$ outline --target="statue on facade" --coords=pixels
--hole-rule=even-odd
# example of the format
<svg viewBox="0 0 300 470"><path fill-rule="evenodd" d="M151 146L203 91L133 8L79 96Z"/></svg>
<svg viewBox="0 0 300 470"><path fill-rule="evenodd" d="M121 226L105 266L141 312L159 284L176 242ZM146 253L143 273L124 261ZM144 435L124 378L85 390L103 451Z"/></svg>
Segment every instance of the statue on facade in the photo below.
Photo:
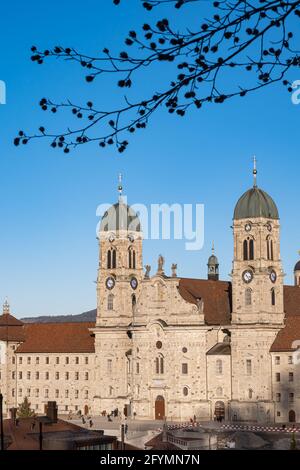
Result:
<svg viewBox="0 0 300 470"><path fill-rule="evenodd" d="M164 269L163 271L165 261L164 257L161 255L159 255L158 262L158 267L157 274L162 274L164 273Z"/></svg>
<svg viewBox="0 0 300 470"><path fill-rule="evenodd" d="M151 266L149 265L145 265L145 272L146 270L145 275L145 279L149 279L150 277Z"/></svg>
<svg viewBox="0 0 300 470"><path fill-rule="evenodd" d="M173 263L171 267L172 271L172 277L177 277L177 264Z"/></svg>

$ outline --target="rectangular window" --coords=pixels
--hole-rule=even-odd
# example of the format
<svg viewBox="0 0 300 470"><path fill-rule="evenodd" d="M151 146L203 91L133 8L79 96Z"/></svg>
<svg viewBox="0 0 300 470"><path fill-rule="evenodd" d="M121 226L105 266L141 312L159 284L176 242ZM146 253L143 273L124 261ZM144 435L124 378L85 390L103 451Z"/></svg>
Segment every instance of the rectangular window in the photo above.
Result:
<svg viewBox="0 0 300 470"><path fill-rule="evenodd" d="M277 356L275 358L275 365L280 365L280 358L281 357Z"/></svg>
<svg viewBox="0 0 300 470"><path fill-rule="evenodd" d="M29 387L27 390L27 397L30 397L31 393L31 389Z"/></svg>
<svg viewBox="0 0 300 470"><path fill-rule="evenodd" d="M294 402L294 393L289 393L289 402L292 403Z"/></svg>
<svg viewBox="0 0 300 470"><path fill-rule="evenodd" d="M65 398L69 398L69 390L65 390Z"/></svg>
<svg viewBox="0 0 300 470"><path fill-rule="evenodd" d="M12 374L12 379L14 380L16 376L15 371L13 371Z"/></svg>
<svg viewBox="0 0 300 470"><path fill-rule="evenodd" d="M49 390L47 389L45 389L45 398L49 398Z"/></svg>
<svg viewBox="0 0 300 470"><path fill-rule="evenodd" d="M68 380L69 380L69 372L66 372L65 375L65 379Z"/></svg>
<svg viewBox="0 0 300 470"><path fill-rule="evenodd" d="M279 402L277 403L281 402L281 393L276 393L276 402Z"/></svg>
<svg viewBox="0 0 300 470"><path fill-rule="evenodd" d="M15 397L15 389L12 389L12 397Z"/></svg>
<svg viewBox="0 0 300 470"><path fill-rule="evenodd" d="M276 379L276 382L280 382L281 378L280 373L276 373L276 377L275 375Z"/></svg>
<svg viewBox="0 0 300 470"><path fill-rule="evenodd" d="M57 388L55 391L55 398L59 398L59 391Z"/></svg>
<svg viewBox="0 0 300 470"><path fill-rule="evenodd" d="M55 379L58 380L59 380L59 372L56 372L55 375Z"/></svg>
<svg viewBox="0 0 300 470"><path fill-rule="evenodd" d="M21 397L22 397L22 388L19 388L18 392L18 396Z"/></svg>
<svg viewBox="0 0 300 470"><path fill-rule="evenodd" d="M31 363L31 357L27 357L27 364L30 365Z"/></svg>
<svg viewBox="0 0 300 470"><path fill-rule="evenodd" d="M138 361L136 364L136 374L139 374L140 372L140 365Z"/></svg>
<svg viewBox="0 0 300 470"><path fill-rule="evenodd" d="M79 357L75 357L75 364L79 364Z"/></svg>
<svg viewBox="0 0 300 470"><path fill-rule="evenodd" d="M85 374L85 380L88 380L89 379L89 375L87 371Z"/></svg>
<svg viewBox="0 0 300 470"><path fill-rule="evenodd" d="M88 390L85 390L85 391L84 395L86 400L88 397Z"/></svg>
<svg viewBox="0 0 300 470"><path fill-rule="evenodd" d="M289 382L293 382L294 380L294 375L291 371L289 374Z"/></svg>
<svg viewBox="0 0 300 470"><path fill-rule="evenodd" d="M49 372L46 372L45 375L45 379L48 380L49 380Z"/></svg>
<svg viewBox="0 0 300 470"><path fill-rule="evenodd" d="M188 364L186 363L182 363L182 374L186 374L184 375L188 374Z"/></svg>
<svg viewBox="0 0 300 470"><path fill-rule="evenodd" d="M56 357L56 364L59 364L59 357Z"/></svg>
<svg viewBox="0 0 300 470"><path fill-rule="evenodd" d="M19 379L22 380L22 372L20 370L19 375Z"/></svg>
<svg viewBox="0 0 300 470"><path fill-rule="evenodd" d="M248 376L251 376L252 374L252 362L249 358L247 361L246 359L246 371Z"/></svg>
<svg viewBox="0 0 300 470"><path fill-rule="evenodd" d="M39 396L39 389L36 389L35 392L35 397L38 398Z"/></svg>
<svg viewBox="0 0 300 470"><path fill-rule="evenodd" d="M22 357L19 357L19 364L22 364Z"/></svg>
<svg viewBox="0 0 300 470"><path fill-rule="evenodd" d="M46 357L45 360L46 365L49 365L49 357Z"/></svg>
<svg viewBox="0 0 300 470"><path fill-rule="evenodd" d="M277 412L277 417L280 417L281 416L281 412Z"/></svg>
<svg viewBox="0 0 300 470"><path fill-rule="evenodd" d="M39 380L39 372L36 372L35 376L36 380Z"/></svg>
<svg viewBox="0 0 300 470"><path fill-rule="evenodd" d="M109 359L107 361L107 372L110 373L112 372L112 361L113 360Z"/></svg>
<svg viewBox="0 0 300 470"><path fill-rule="evenodd" d="M89 362L89 358L87 357L85 357L85 364L87 365Z"/></svg>
<svg viewBox="0 0 300 470"><path fill-rule="evenodd" d="M288 359L288 364L292 365L293 363L293 356L289 356Z"/></svg>
<svg viewBox="0 0 300 470"><path fill-rule="evenodd" d="M15 362L15 357L12 357L12 364L15 364L16 360Z"/></svg>
<svg viewBox="0 0 300 470"><path fill-rule="evenodd" d="M79 372L75 372L75 380L79 380Z"/></svg>
<svg viewBox="0 0 300 470"><path fill-rule="evenodd" d="M39 362L39 357L36 357L36 363L38 366Z"/></svg>
<svg viewBox="0 0 300 470"><path fill-rule="evenodd" d="M69 357L66 357L65 360L65 364L68 365L69 363Z"/></svg>
<svg viewBox="0 0 300 470"><path fill-rule="evenodd" d="M30 380L31 378L31 373L29 370L27 373L27 380Z"/></svg>
<svg viewBox="0 0 300 470"><path fill-rule="evenodd" d="M75 399L78 399L79 395L79 391L77 390L75 390Z"/></svg>

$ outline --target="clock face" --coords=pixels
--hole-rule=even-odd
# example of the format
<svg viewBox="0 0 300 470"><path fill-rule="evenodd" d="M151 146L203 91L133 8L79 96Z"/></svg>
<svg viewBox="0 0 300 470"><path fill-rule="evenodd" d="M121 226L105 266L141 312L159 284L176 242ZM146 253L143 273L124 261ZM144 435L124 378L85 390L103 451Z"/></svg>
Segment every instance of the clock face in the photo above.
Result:
<svg viewBox="0 0 300 470"><path fill-rule="evenodd" d="M106 285L107 289L111 290L112 289L113 289L115 285L115 281L113 277L108 277L106 280Z"/></svg>
<svg viewBox="0 0 300 470"><path fill-rule="evenodd" d="M275 283L277 279L277 275L275 271L273 269L270 274L270 279L272 283Z"/></svg>
<svg viewBox="0 0 300 470"><path fill-rule="evenodd" d="M250 232L252 227L250 223L247 223L245 226L245 230L248 232Z"/></svg>
<svg viewBox="0 0 300 470"><path fill-rule="evenodd" d="M130 284L132 288L133 289L135 290L137 288L138 284L138 282L136 278L135 277L131 278L130 283Z"/></svg>
<svg viewBox="0 0 300 470"><path fill-rule="evenodd" d="M272 230L272 226L269 222L267 225L267 228L270 233Z"/></svg>
<svg viewBox="0 0 300 470"><path fill-rule="evenodd" d="M244 271L244 272L242 276L244 282L246 283L250 283L253 279L253 272L251 270L248 270Z"/></svg>

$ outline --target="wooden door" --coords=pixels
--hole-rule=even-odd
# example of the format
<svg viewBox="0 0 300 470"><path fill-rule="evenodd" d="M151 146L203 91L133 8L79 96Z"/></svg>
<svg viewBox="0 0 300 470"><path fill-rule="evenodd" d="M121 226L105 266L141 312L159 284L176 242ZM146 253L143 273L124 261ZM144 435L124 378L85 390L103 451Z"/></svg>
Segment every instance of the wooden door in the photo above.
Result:
<svg viewBox="0 0 300 470"><path fill-rule="evenodd" d="M155 419L158 420L163 420L165 416L165 402L164 397L160 396L159 395L156 399L155 404Z"/></svg>

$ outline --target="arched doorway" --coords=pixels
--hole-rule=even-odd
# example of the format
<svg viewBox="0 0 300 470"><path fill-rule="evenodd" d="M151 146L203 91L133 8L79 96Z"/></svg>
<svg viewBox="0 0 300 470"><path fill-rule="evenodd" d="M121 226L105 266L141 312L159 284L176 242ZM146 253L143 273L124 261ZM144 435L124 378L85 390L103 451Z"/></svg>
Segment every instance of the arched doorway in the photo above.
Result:
<svg viewBox="0 0 300 470"><path fill-rule="evenodd" d="M219 421L221 421L225 419L225 406L224 402L220 401L217 401L215 405L215 413L214 411L215 418Z"/></svg>
<svg viewBox="0 0 300 470"><path fill-rule="evenodd" d="M295 423L296 421L296 414L294 410L290 410L289 413L289 422L291 423Z"/></svg>
<svg viewBox="0 0 300 470"><path fill-rule="evenodd" d="M88 415L89 413L89 409L88 405L85 405L84 408L84 415Z"/></svg>
<svg viewBox="0 0 300 470"><path fill-rule="evenodd" d="M155 419L158 420L163 420L165 416L165 401L163 396L157 396L155 403Z"/></svg>

